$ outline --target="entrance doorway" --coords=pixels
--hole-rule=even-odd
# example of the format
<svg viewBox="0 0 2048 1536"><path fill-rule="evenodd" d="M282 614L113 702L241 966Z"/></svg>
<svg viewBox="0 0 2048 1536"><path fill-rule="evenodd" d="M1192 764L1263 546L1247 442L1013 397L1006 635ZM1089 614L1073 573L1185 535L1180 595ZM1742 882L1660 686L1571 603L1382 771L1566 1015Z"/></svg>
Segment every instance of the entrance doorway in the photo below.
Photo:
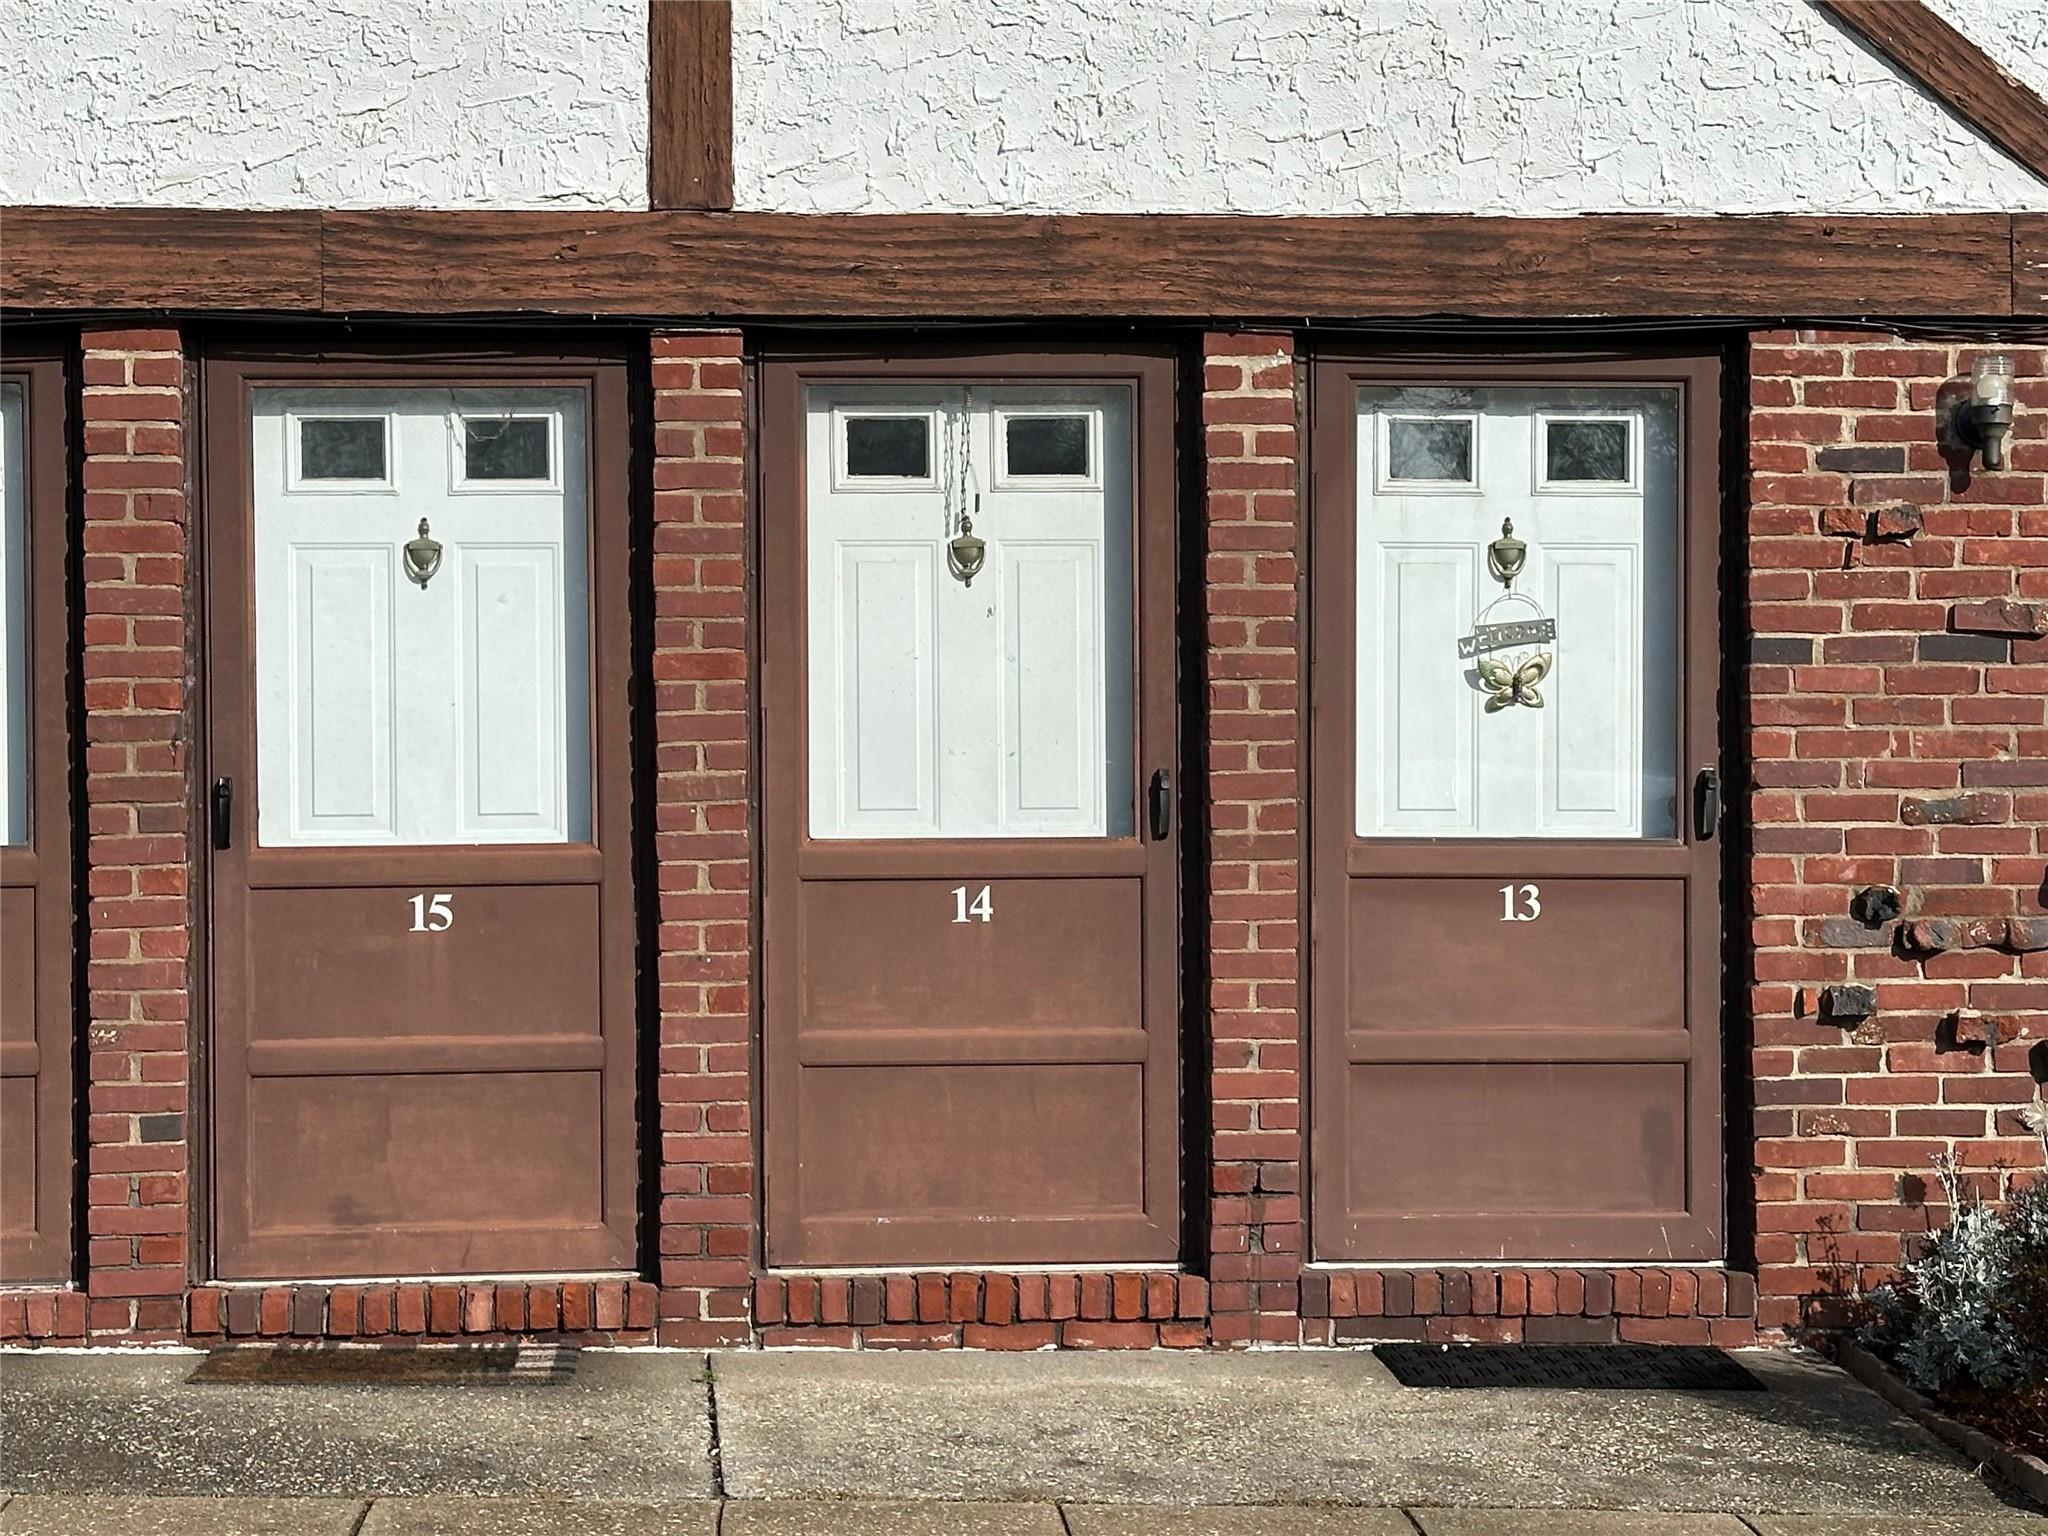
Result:
<svg viewBox="0 0 2048 1536"><path fill-rule="evenodd" d="M1316 372L1314 931L1313 1231L1316 1258L1331 1261L1704 1261L1722 1256L1717 536L1717 368L1708 359L1528 365L1322 362Z"/></svg>
<svg viewBox="0 0 2048 1536"><path fill-rule="evenodd" d="M1178 1245L1177 873L1170 360L1037 353L912 363L771 363L764 372L766 1241L774 1265L1163 1262Z"/></svg>
<svg viewBox="0 0 2048 1536"><path fill-rule="evenodd" d="M61 360L12 355L0 375L0 1283L53 1282L71 1279L74 1266L73 915L67 535L65 377Z"/></svg>
<svg viewBox="0 0 2048 1536"><path fill-rule="evenodd" d="M212 1061L216 1271L225 1279L616 1270L635 1261L633 917L628 760L624 367L617 361L554 359L470 369L337 359L208 363Z"/></svg>

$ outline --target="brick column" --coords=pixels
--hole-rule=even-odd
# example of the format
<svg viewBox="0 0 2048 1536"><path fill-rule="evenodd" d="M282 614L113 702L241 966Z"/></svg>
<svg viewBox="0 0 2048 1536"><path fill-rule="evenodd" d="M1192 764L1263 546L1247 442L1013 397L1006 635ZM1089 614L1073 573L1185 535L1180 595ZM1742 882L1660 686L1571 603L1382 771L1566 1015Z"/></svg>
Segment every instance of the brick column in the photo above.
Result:
<svg viewBox="0 0 2048 1536"><path fill-rule="evenodd" d="M188 582L182 341L177 330L86 330L83 343L83 669L88 885L88 1174L84 1223L88 1239L88 1324L91 1335L167 1339L180 1334L187 1277L190 847Z"/></svg>
<svg viewBox="0 0 2048 1536"><path fill-rule="evenodd" d="M1293 338L1284 334L1211 334L1204 338L1204 496L1206 632L1202 658L1208 725L1206 746L1209 829L1210 1262L1212 1337L1220 1345L1297 1340L1301 1256L1299 651L1297 634L1298 412Z"/></svg>
<svg viewBox="0 0 2048 1536"><path fill-rule="evenodd" d="M659 1340L693 1347L747 1343L755 1201L750 1094L752 853L749 804L749 653L746 612L745 446L740 336L734 333L670 333L651 341L655 415L654 522L656 830L659 898Z"/></svg>
<svg viewBox="0 0 2048 1536"><path fill-rule="evenodd" d="M2048 1069L2048 925L2041 834L2048 812L2048 387L2042 350L2019 348L2021 415L2004 472L1939 442L1940 404L1969 372L1974 348L1855 329L1758 332L1748 352L1751 391L1746 755L1751 763L1756 1240L1763 1324L1782 1326L1839 1315L1831 1299L1886 1277L1909 1234L1945 1217L1933 1161L1952 1155L1979 1193L1995 1197L2042 1165L2041 1147L2018 1118Z"/></svg>

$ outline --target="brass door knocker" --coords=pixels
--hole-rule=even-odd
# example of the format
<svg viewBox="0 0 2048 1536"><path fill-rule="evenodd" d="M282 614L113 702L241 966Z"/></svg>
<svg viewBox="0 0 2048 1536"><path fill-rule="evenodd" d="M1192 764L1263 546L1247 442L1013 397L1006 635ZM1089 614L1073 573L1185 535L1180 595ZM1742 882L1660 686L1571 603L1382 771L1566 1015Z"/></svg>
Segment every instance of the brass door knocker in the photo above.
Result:
<svg viewBox="0 0 2048 1536"><path fill-rule="evenodd" d="M1501 535L1488 545L1488 561L1491 572L1504 586L1511 587L1523 569L1526 561L1527 547L1523 541L1514 537L1512 520L1504 517Z"/></svg>
<svg viewBox="0 0 2048 1536"><path fill-rule="evenodd" d="M969 587L984 565L986 553L986 541L973 533L972 518L963 514L960 520L960 530L947 544L950 569Z"/></svg>
<svg viewBox="0 0 2048 1536"><path fill-rule="evenodd" d="M428 519L422 517L418 524L418 535L402 547L407 574L423 590L440 568L443 552L442 544L431 537Z"/></svg>

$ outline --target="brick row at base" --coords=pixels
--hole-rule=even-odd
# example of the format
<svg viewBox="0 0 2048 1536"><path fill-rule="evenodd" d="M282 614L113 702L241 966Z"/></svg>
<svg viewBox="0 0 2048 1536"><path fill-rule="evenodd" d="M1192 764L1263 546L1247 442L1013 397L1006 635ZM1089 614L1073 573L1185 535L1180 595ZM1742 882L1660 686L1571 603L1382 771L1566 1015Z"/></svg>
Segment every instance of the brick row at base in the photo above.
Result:
<svg viewBox="0 0 2048 1536"><path fill-rule="evenodd" d="M1209 1286L1203 1277L1171 1272L984 1273L961 1272L847 1276L760 1276L754 1282L754 1318L761 1342L770 1347L795 1345L918 1348L964 1347L990 1349L1203 1347L1208 1343Z"/></svg>
<svg viewBox="0 0 2048 1536"><path fill-rule="evenodd" d="M198 1343L228 1338L330 1338L365 1339L447 1336L487 1337L554 1336L625 1343L651 1343L656 1315L656 1289L646 1281L624 1280L443 1283L432 1282L210 1287L193 1290L189 1306L189 1332Z"/></svg>
<svg viewBox="0 0 2048 1536"><path fill-rule="evenodd" d="M1402 1325L1373 1337L1423 1336L1431 1319L1475 1319L1490 1326L1476 1330L1502 1337L1597 1337L1601 1335L1690 1341L1704 1323L1737 1323L1722 1332L1755 1331L1758 1286L1754 1276L1731 1270L1463 1270L1312 1270L1300 1278L1300 1312L1312 1319L1370 1319L1379 1325ZM1560 1318L1586 1327L1555 1327Z"/></svg>
<svg viewBox="0 0 2048 1536"><path fill-rule="evenodd" d="M83 1342L87 1329L88 1299L84 1293L76 1290L51 1288L0 1293L0 1343L19 1343L33 1341Z"/></svg>

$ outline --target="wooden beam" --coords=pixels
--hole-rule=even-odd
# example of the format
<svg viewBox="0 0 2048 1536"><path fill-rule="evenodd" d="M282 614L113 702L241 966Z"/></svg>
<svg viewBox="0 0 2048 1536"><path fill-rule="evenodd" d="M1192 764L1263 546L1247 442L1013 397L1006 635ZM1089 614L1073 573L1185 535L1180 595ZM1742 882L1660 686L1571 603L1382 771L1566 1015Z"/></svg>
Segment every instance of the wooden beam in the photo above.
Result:
<svg viewBox="0 0 2048 1536"><path fill-rule="evenodd" d="M825 216L773 214L348 211L304 214L8 209L0 303L26 309L298 310L355 315L514 314L739 320L912 319L1322 320L1449 315L1499 318L2009 315L2013 301L2012 217L2005 215L1691 218L1621 215L1526 219L1457 216L1301 218L1214 216Z"/></svg>
<svg viewBox="0 0 2048 1536"><path fill-rule="evenodd" d="M1987 137L2037 177L2048 181L2048 103L2010 75L1942 17L1917 0L1816 0L1820 7L1836 17L1941 102L1958 118Z"/></svg>
<svg viewBox="0 0 2048 1536"><path fill-rule="evenodd" d="M2013 312L2017 315L2048 317L2048 214L2028 214L2014 217L2014 291Z"/></svg>
<svg viewBox="0 0 2048 1536"><path fill-rule="evenodd" d="M319 213L76 208L0 208L0 304L33 308L291 310L319 310L321 302L322 251Z"/></svg>
<svg viewBox="0 0 2048 1536"><path fill-rule="evenodd" d="M733 205L731 0L650 0L648 20L650 63L650 203L654 209L725 210Z"/></svg>

